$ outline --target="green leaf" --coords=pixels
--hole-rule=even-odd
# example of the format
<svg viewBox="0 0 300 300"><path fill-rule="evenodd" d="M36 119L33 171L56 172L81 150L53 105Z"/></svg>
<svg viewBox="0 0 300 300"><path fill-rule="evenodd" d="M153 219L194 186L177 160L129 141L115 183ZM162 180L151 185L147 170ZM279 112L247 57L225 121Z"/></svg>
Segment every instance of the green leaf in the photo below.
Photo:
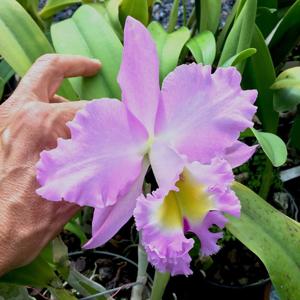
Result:
<svg viewBox="0 0 300 300"><path fill-rule="evenodd" d="M122 2L119 8L119 13L121 24L124 26L127 16L130 16L138 20L144 24L146 26L148 25L149 19L148 4L147 0L122 0Z"/></svg>
<svg viewBox="0 0 300 300"><path fill-rule="evenodd" d="M257 1L253 0L251 1L246 1L242 8L233 25L229 33L224 45L219 62L219 66L223 65L228 59L242 51L250 47L255 23L256 9ZM244 62L238 64L237 67L242 73L244 66Z"/></svg>
<svg viewBox="0 0 300 300"><path fill-rule="evenodd" d="M43 33L37 25L18 2L9 0L1 0L0 3L0 53L7 62L21 77L24 76L27 71L37 58L46 53L50 53L54 52L52 47ZM70 99L76 99L77 96L66 79L59 90L59 94Z"/></svg>
<svg viewBox="0 0 300 300"><path fill-rule="evenodd" d="M170 33L174 31L177 23L178 18L179 0L174 0L173 3L169 18L169 22L168 24L167 31Z"/></svg>
<svg viewBox="0 0 300 300"><path fill-rule="evenodd" d="M31 16L40 27L43 31L45 28L44 24L40 17L38 13L38 10L39 0L17 0Z"/></svg>
<svg viewBox="0 0 300 300"><path fill-rule="evenodd" d="M72 18L63 21L56 24L51 27L51 34L54 46L58 53L83 55L85 56L99 59L102 63L102 69L97 75L91 78L72 78L70 81L73 87L79 95L81 99L92 99L105 97L116 98L120 99L120 89L117 80L117 76L121 62L122 48L122 44L111 27L106 21L104 17L91 7L87 5L82 5L75 13Z"/></svg>
<svg viewBox="0 0 300 300"><path fill-rule="evenodd" d="M76 221L76 220L73 219L67 223L64 228L64 229L69 231L74 234L80 239L81 245L85 244L87 242L87 238L82 228Z"/></svg>
<svg viewBox="0 0 300 300"><path fill-rule="evenodd" d="M35 298L30 297L26 288L14 285L0 283L0 300L32 300Z"/></svg>
<svg viewBox="0 0 300 300"><path fill-rule="evenodd" d="M214 61L216 53L216 43L215 38L212 32L208 31L204 31L189 40L186 46L191 52L197 63L201 63L205 65L212 65Z"/></svg>
<svg viewBox="0 0 300 300"><path fill-rule="evenodd" d="M269 46L275 66L282 62L282 61L288 54L296 44L299 40L300 22L300 0L297 0L289 9L270 38Z"/></svg>
<svg viewBox="0 0 300 300"><path fill-rule="evenodd" d="M30 286L39 288L43 288L49 285L51 286L54 281L55 283L58 279L54 271L54 267L44 260L44 259L40 254L33 262L28 265L14 270L6 274L0 278L0 282L10 284L14 284L26 286Z"/></svg>
<svg viewBox="0 0 300 300"><path fill-rule="evenodd" d="M65 289L61 288L49 288L49 290L54 298L54 299L65 300L77 300L77 298L70 293L70 292Z"/></svg>
<svg viewBox="0 0 300 300"><path fill-rule="evenodd" d="M188 40L190 36L190 32L187 27L182 27L178 30L168 34L158 22L153 22L149 24L148 28L155 42L159 57L160 61L160 80L162 81L168 73L172 71L177 65L180 54L185 44Z"/></svg>
<svg viewBox="0 0 300 300"><path fill-rule="evenodd" d="M253 128L252 127L252 131L262 148L265 153L275 167L278 167L282 165L286 162L287 156L287 151L285 143L276 135L271 133L262 132L258 131Z"/></svg>
<svg viewBox="0 0 300 300"><path fill-rule="evenodd" d="M277 112L274 111L273 106L273 93L270 87L274 83L275 79L275 72L271 57L267 46L263 37L261 33L256 26L255 29L251 45L252 47L257 49L257 53L248 60L246 66L244 73L243 80L243 87L249 89L258 89L258 97L256 103L258 110L257 114L262 124L263 130L272 133L276 133L277 129L279 116Z"/></svg>
<svg viewBox="0 0 300 300"><path fill-rule="evenodd" d="M92 7L105 17L106 21L110 24L121 41L123 38L123 30L120 23L119 18L119 6L122 0L107 0L107 1L99 3L93 3L87 4Z"/></svg>
<svg viewBox="0 0 300 300"><path fill-rule="evenodd" d="M201 14L200 19L200 32L206 31L210 31L214 34L218 28L220 20L221 11L221 7L222 1L220 0L201 0L200 13Z"/></svg>
<svg viewBox="0 0 300 300"><path fill-rule="evenodd" d="M300 102L300 67L294 67L283 72L278 76L275 82L271 88L275 91L274 98L274 107L276 111L281 112L290 111L295 109Z"/></svg>
<svg viewBox="0 0 300 300"><path fill-rule="evenodd" d="M255 48L249 48L242 51L236 55L227 60L222 66L225 67L234 66L238 65L241 61L245 60L253 55L257 52Z"/></svg>
<svg viewBox="0 0 300 300"><path fill-rule="evenodd" d="M81 3L83 1L79 0L48 0L43 8L39 13L41 18L46 19L47 19L53 16L60 11L69 6L75 4Z"/></svg>
<svg viewBox="0 0 300 300"><path fill-rule="evenodd" d="M296 149L300 150L300 110L298 109L296 117L294 120L294 121L290 134L290 141L291 145L295 147Z"/></svg>
<svg viewBox="0 0 300 300"><path fill-rule="evenodd" d="M257 25L265 38L268 36L275 27L279 20L278 14L276 9L273 9L265 7L258 7L257 11L256 22Z"/></svg>
<svg viewBox="0 0 300 300"><path fill-rule="evenodd" d="M277 0L258 0L258 7L274 8L277 8Z"/></svg>
<svg viewBox="0 0 300 300"><path fill-rule="evenodd" d="M0 60L0 99L2 98L4 90L6 84L14 74L14 70L9 66L5 60Z"/></svg>
<svg viewBox="0 0 300 300"><path fill-rule="evenodd" d="M229 222L226 226L234 236L235 236L262 260L267 269L281 300L293 300L300 299L300 287L299 283L300 273L300 224L279 212L247 187L235 182L233 189L241 202L242 209L240 218L228 216Z"/></svg>

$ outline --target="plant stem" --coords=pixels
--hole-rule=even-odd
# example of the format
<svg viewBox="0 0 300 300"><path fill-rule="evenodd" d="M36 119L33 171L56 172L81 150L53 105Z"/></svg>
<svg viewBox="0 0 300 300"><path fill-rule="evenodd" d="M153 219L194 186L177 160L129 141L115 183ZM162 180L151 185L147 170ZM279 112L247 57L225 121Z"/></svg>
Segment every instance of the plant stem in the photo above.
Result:
<svg viewBox="0 0 300 300"><path fill-rule="evenodd" d="M131 300L142 300L143 291L146 283L147 281L147 270L148 264L147 255L141 243L141 233L139 236L138 255L138 272L136 281L142 283L142 284L134 286L132 290L131 296Z"/></svg>
<svg viewBox="0 0 300 300"><path fill-rule="evenodd" d="M262 177L262 181L259 192L259 197L260 195L263 199L267 200L268 195L273 181L273 167L268 158L266 161L266 162L264 171Z"/></svg>
<svg viewBox="0 0 300 300"><path fill-rule="evenodd" d="M163 296L164 292L170 277L170 274L168 273L161 273L156 270L154 280L153 286L150 300L161 300Z"/></svg>

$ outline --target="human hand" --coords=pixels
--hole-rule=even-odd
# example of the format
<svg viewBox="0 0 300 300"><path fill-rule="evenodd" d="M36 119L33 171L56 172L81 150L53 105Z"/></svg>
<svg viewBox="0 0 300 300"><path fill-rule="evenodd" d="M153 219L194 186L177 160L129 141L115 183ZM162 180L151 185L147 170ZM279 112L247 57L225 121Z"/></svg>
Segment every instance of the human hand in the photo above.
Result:
<svg viewBox="0 0 300 300"><path fill-rule="evenodd" d="M0 276L12 269L27 264L33 260L47 243L58 234L65 224L80 209L76 205L65 202L52 202L43 200L34 192L38 187L35 171L35 165L39 159L39 155L42 150L56 147L58 137L70 138L69 128L65 125L67 121L72 120L76 112L83 107L85 101L68 102L55 94L65 77L90 76L96 74L100 67L100 62L79 56L74 56L47 54L38 59L21 81L18 87L9 99L0 106L0 131L1 135L0 148L0 164L1 168L0 177Z"/></svg>

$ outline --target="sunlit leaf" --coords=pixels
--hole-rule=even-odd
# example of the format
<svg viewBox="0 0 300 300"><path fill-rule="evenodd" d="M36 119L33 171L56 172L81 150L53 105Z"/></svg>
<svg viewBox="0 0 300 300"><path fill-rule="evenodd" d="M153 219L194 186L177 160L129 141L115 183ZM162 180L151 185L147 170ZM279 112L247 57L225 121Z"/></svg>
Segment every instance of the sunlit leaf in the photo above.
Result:
<svg viewBox="0 0 300 300"><path fill-rule="evenodd" d="M258 131L253 128L252 127L252 131L262 148L265 153L275 167L278 167L282 165L286 162L287 156L287 149L285 144L277 135L270 133L262 132Z"/></svg>
<svg viewBox="0 0 300 300"><path fill-rule="evenodd" d="M221 7L222 1L220 0L201 0L200 19L200 32L206 31L210 31L213 33L215 33L219 25L221 13Z"/></svg>
<svg viewBox="0 0 300 300"><path fill-rule="evenodd" d="M255 54L257 52L255 48L249 48L242 51L236 55L227 60L222 66L224 67L235 66L239 64L239 63Z"/></svg>
<svg viewBox="0 0 300 300"><path fill-rule="evenodd" d="M242 210L240 218L228 216L230 222L226 226L231 232L236 237L261 259L267 269L273 283L281 300L293 300L300 299L300 287L299 283L300 273L300 224L279 212L248 188L238 183L234 183L233 189L241 201Z"/></svg>
<svg viewBox="0 0 300 300"><path fill-rule="evenodd" d="M216 53L216 43L215 38L212 32L208 31L203 31L188 41L187 45L186 45L191 52L197 63L212 65L214 61Z"/></svg>
<svg viewBox="0 0 300 300"><path fill-rule="evenodd" d="M71 5L80 3L83 1L79 0L48 0L43 8L40 12L39 15L40 13L41 18L45 19L49 18L53 16L60 11L65 8Z"/></svg>

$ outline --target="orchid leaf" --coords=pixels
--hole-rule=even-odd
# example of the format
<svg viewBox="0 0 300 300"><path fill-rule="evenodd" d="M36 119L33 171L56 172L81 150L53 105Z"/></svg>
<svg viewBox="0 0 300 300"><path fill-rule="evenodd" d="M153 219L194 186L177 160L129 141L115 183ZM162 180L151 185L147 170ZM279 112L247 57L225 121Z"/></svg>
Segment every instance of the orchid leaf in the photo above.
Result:
<svg viewBox="0 0 300 300"><path fill-rule="evenodd" d="M75 13L72 18L63 21L56 24L51 27L51 34L54 46L58 53L67 54L76 54L99 59L102 63L102 69L97 75L91 78L71 78L70 82L79 95L81 99L92 99L105 97L120 98L120 89L117 80L117 76L121 62L122 49L122 45L112 28L106 21L104 17L93 8L87 5L82 5Z"/></svg>
<svg viewBox="0 0 300 300"><path fill-rule="evenodd" d="M77 298L70 293L72 292L65 290L67 289L61 288L49 288L49 290L54 298L54 299L65 300L77 300Z"/></svg>
<svg viewBox="0 0 300 300"><path fill-rule="evenodd" d="M299 283L300 273L300 225L296 222L275 209L251 190L239 183L234 183L233 189L241 202L242 209L240 218L228 216L229 222L226 226L232 234L236 237L261 259L267 269L273 283L281 300L300 299L300 287Z"/></svg>
<svg viewBox="0 0 300 300"><path fill-rule="evenodd" d="M258 89L258 97L256 103L258 110L257 114L262 124L263 130L272 133L276 133L277 129L279 116L277 112L273 108L273 93L270 87L274 82L276 78L275 72L271 57L268 48L262 35L257 26L256 25L253 37L251 46L257 49L257 53L248 60L246 66L244 73L243 80L243 86L248 89Z"/></svg>
<svg viewBox="0 0 300 300"><path fill-rule="evenodd" d="M297 114L294 120L294 121L290 134L290 141L291 145L300 150L300 111L298 108Z"/></svg>
<svg viewBox="0 0 300 300"><path fill-rule="evenodd" d="M71 5L80 3L83 1L79 0L48 0L43 8L39 13L41 18L45 19L49 18L53 16L60 11L65 8Z"/></svg>
<svg viewBox="0 0 300 300"><path fill-rule="evenodd" d="M201 0L201 4L200 15L201 13L200 20L200 32L206 31L210 31L213 33L215 33L219 25L221 12L221 7L222 1L220 0Z"/></svg>
<svg viewBox="0 0 300 300"><path fill-rule="evenodd" d="M278 4L278 2L277 4L278 0L258 0L258 2L257 6L260 7L273 8L277 8Z"/></svg>
<svg viewBox="0 0 300 300"><path fill-rule="evenodd" d="M9 0L1 0L0 3L0 53L6 61L21 77L24 76L27 71L37 58L46 53L50 53L55 52L43 33L38 26L24 9L18 2ZM65 80L58 93L62 96L72 99L76 99L77 96L67 80Z"/></svg>
<svg viewBox="0 0 300 300"><path fill-rule="evenodd" d="M218 65L221 66L229 59L240 52L250 47L255 23L256 9L257 1L253 0L251 1L247 1L245 2L232 27L225 42ZM244 62L242 62L236 66L242 73L244 66Z"/></svg>
<svg viewBox="0 0 300 300"><path fill-rule="evenodd" d="M281 21L278 26L268 39L270 39L269 47L272 55L275 66L282 62L282 61L288 54L296 44L299 40L300 22L300 0L297 0L289 9Z"/></svg>
<svg viewBox="0 0 300 300"><path fill-rule="evenodd" d="M239 64L242 61L250 57L256 53L257 52L255 48L249 48L242 51L236 55L227 60L222 66L224 67L235 66Z"/></svg>
<svg viewBox="0 0 300 300"><path fill-rule="evenodd" d="M180 54L185 44L190 37L190 32L187 27L182 27L178 30L168 34L158 22L153 22L149 24L148 28L155 42L159 57L160 61L160 80L162 81L168 73L172 71L177 65Z"/></svg>
<svg viewBox="0 0 300 300"><path fill-rule="evenodd" d="M7 300L5 299L14 300L34 300L34 298L29 295L27 289L24 287L19 286L15 285L7 284L0 283L0 300Z"/></svg>
<svg viewBox="0 0 300 300"><path fill-rule="evenodd" d="M77 224L75 219L73 219L67 223L64 228L65 230L69 231L74 234L80 239L81 245L82 245L87 242L87 238L83 230L79 224L78 223Z"/></svg>
<svg viewBox="0 0 300 300"><path fill-rule="evenodd" d="M127 16L130 16L138 20L146 26L148 25L149 19L148 4L147 0L122 0L122 2L119 8L119 15L121 23L124 26Z"/></svg>
<svg viewBox="0 0 300 300"><path fill-rule="evenodd" d="M270 133L262 132L258 131L253 128L252 127L252 131L262 148L264 152L270 160L272 162L273 166L278 167L282 165L286 162L287 156L287 149L285 144L277 135Z"/></svg>
<svg viewBox="0 0 300 300"><path fill-rule="evenodd" d="M121 41L123 38L123 32L119 19L119 7L122 0L108 0L108 1L97 3L93 3L87 4L92 7L105 17L106 21L110 24Z"/></svg>
<svg viewBox="0 0 300 300"><path fill-rule="evenodd" d="M189 40L186 46L191 52L197 63L201 63L205 65L212 65L214 61L216 53L216 43L215 38L212 32L208 31L204 31Z"/></svg>
<svg viewBox="0 0 300 300"><path fill-rule="evenodd" d="M274 107L276 111L281 112L290 111L295 109L300 102L300 67L296 67L284 71L278 76L275 82L271 87L274 91Z"/></svg>
<svg viewBox="0 0 300 300"><path fill-rule="evenodd" d="M258 7L257 11L256 22L257 25L265 38L268 36L275 27L279 20L278 14L276 9L272 8L264 7Z"/></svg>
<svg viewBox="0 0 300 300"><path fill-rule="evenodd" d="M167 29L168 33L172 33L175 29L177 22L178 18L179 0L174 0L173 3L169 18L169 21Z"/></svg>
<svg viewBox="0 0 300 300"><path fill-rule="evenodd" d="M9 66L5 60L1 60L0 63L0 99L2 98L4 90L4 88L6 84L14 74L14 70Z"/></svg>

